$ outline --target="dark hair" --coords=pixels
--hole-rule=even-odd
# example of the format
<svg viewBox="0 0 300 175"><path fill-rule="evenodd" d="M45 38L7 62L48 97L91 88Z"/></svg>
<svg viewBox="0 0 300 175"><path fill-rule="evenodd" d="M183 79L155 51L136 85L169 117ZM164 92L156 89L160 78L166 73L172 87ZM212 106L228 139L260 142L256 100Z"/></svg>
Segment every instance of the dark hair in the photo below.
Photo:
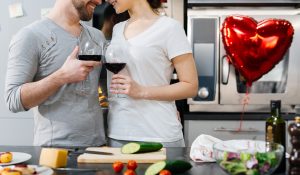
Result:
<svg viewBox="0 0 300 175"><path fill-rule="evenodd" d="M157 9L161 7L161 0L147 0L152 9Z"/></svg>
<svg viewBox="0 0 300 175"><path fill-rule="evenodd" d="M116 14L115 10L112 5L107 2L103 2L102 4L98 5L95 9L93 17L93 26L99 29L101 29L105 20L109 20L112 16L115 16L115 20L114 23L117 23L129 19L129 15L127 11L120 14Z"/></svg>

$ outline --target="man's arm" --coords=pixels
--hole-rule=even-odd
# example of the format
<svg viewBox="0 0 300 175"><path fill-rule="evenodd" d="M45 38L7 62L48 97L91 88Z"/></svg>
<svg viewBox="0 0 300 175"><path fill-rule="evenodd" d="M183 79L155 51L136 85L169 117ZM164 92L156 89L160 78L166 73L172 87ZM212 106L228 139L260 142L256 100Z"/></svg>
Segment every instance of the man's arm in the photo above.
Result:
<svg viewBox="0 0 300 175"><path fill-rule="evenodd" d="M78 47L77 45L76 47L66 60L64 64L60 69L41 80L34 82L25 82L18 85L18 81L16 86L10 81L10 87L6 91L6 101L10 110L13 112L18 112L23 110L27 110L38 105L42 103L57 91L61 86L68 83L72 83L76 82L83 81L93 69L95 66L99 66L100 62L90 61L80 61L77 59ZM8 75L7 77L13 77Z"/></svg>
<svg viewBox="0 0 300 175"><path fill-rule="evenodd" d="M43 102L52 95L63 85L67 83L77 82L85 80L88 75L93 69L95 66L99 66L100 63L95 61L81 61L77 60L78 47L77 45L71 54L67 59L62 67L58 70L47 77L39 81L23 84L21 87L21 101L24 108L29 109L38 105Z"/></svg>

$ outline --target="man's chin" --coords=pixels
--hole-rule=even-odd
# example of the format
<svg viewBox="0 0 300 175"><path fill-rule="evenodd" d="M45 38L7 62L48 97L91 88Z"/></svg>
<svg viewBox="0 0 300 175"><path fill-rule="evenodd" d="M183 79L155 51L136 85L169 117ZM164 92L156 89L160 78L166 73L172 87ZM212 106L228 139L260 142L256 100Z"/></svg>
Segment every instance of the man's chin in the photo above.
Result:
<svg viewBox="0 0 300 175"><path fill-rule="evenodd" d="M88 15L90 16L81 16L80 19L82 21L90 21L92 19L92 15Z"/></svg>

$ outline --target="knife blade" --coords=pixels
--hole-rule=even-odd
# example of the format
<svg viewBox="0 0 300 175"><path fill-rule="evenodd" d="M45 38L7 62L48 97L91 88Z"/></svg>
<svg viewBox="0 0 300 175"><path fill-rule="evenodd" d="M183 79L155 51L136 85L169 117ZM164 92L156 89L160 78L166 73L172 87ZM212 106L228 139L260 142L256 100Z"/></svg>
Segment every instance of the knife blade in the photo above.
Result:
<svg viewBox="0 0 300 175"><path fill-rule="evenodd" d="M56 168L53 170L58 171L68 171L83 172L92 172L101 171L104 169L100 169L94 168L95 169L81 168Z"/></svg>
<svg viewBox="0 0 300 175"><path fill-rule="evenodd" d="M83 150L77 150L70 153L75 154L85 154L83 153L91 154L106 155L113 155L113 153L109 152L97 151Z"/></svg>

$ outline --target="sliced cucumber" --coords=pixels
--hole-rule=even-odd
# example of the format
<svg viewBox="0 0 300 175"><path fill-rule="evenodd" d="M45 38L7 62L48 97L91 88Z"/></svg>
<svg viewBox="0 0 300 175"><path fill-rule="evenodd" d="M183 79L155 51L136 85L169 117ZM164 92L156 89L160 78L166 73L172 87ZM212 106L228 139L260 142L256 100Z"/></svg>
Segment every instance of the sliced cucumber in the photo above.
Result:
<svg viewBox="0 0 300 175"><path fill-rule="evenodd" d="M160 171L164 169L165 169L167 162L165 161L160 161L158 162L157 162L153 164L148 167L145 173L145 175L154 175L159 174Z"/></svg>
<svg viewBox="0 0 300 175"><path fill-rule="evenodd" d="M152 152L160 150L163 146L161 143L153 142L132 142L127 144L126 143L123 147L122 145L121 152L124 154L130 154L139 153Z"/></svg>
<svg viewBox="0 0 300 175"><path fill-rule="evenodd" d="M181 173L185 173L183 172L187 171L192 168L192 166L189 162L182 160L175 160L173 161L163 161L157 162L153 164L148 167L145 173L145 175L154 175L159 174L160 171L165 169L170 171L172 174Z"/></svg>

